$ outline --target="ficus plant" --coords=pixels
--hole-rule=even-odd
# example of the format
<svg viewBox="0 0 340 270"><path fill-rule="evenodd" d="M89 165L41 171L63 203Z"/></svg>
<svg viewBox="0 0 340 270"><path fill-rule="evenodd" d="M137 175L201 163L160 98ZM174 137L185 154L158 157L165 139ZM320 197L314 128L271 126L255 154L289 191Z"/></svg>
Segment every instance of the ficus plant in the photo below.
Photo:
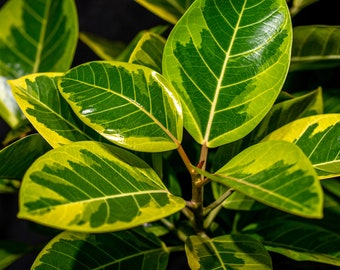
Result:
<svg viewBox="0 0 340 270"><path fill-rule="evenodd" d="M287 76L297 71L330 69L339 66L340 29L336 26L314 25L294 27L292 17L313 1L250 0L136 1L169 23L140 32L129 45L108 41L89 33L79 33L75 1L57 1L9 0L0 11L1 116L11 128L0 154L0 189L2 193L17 192L19 205L18 217L40 225L35 229L51 228L52 238L41 248L0 241L0 268L4 268L32 249L40 249L31 269L170 269L174 256L184 255L185 259L179 269L272 269L276 255L307 269L320 264L330 269L340 266L340 235L338 223L340 210L339 189L340 116L339 97L334 89L326 94L323 88L296 90L287 83ZM82 39L102 59L71 67L78 38ZM310 264L301 265L297 262L309 260Z"/></svg>

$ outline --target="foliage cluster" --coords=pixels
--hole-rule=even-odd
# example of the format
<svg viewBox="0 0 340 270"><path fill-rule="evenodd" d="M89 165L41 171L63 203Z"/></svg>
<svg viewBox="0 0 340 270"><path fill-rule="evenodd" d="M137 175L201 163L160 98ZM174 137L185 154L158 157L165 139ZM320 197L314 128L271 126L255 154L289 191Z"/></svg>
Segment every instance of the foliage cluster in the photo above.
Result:
<svg viewBox="0 0 340 270"><path fill-rule="evenodd" d="M11 127L0 153L0 193L18 193L19 201L18 217L52 229L53 238L41 248L0 241L0 269L5 268L25 254L37 248L41 250L31 269L169 269L171 254L186 254L186 267L193 269L273 269L275 254L285 257L293 266L300 261L309 261L306 270L321 264L329 269L340 266L340 233L338 223L340 211L340 125L339 88L329 90L321 85L315 89L297 89L292 78L301 71L329 71L339 66L340 45L340 30L339 26L319 25L293 26L292 20L303 8L314 3L310 0L265 0L261 1L243 0L135 0L168 23L140 32L128 45L103 39L90 33L79 33L75 1L52 1L8 0L0 11L0 80L0 116ZM102 59L71 67L78 37Z"/></svg>

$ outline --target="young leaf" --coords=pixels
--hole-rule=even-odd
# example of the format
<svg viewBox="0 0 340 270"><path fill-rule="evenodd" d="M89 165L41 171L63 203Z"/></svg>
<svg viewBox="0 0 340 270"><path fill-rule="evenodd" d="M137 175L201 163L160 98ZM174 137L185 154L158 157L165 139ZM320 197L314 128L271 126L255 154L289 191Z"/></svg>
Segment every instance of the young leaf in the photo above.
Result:
<svg viewBox="0 0 340 270"><path fill-rule="evenodd" d="M36 74L28 75L15 80L8 81L11 87L15 98L23 112L35 128L53 148L55 147L75 141L87 140L91 140L91 138L89 128L86 129L84 124L79 121L67 103L60 94L57 87L57 78L63 74L61 73L38 73Z"/></svg>
<svg viewBox="0 0 340 270"><path fill-rule="evenodd" d="M311 116L294 121L275 131L268 135L264 140L283 140L292 142L299 146L312 163L318 174L321 179L332 178L340 175L340 114L325 114L321 115Z"/></svg>
<svg viewBox="0 0 340 270"><path fill-rule="evenodd" d="M339 249L340 243L340 235L319 226L300 221L286 220L279 219L275 220L268 220L255 224L251 224L242 231L248 234L262 242L268 251L276 252L298 261L312 261L340 266L340 253Z"/></svg>
<svg viewBox="0 0 340 270"><path fill-rule="evenodd" d="M323 196L322 189L316 173L309 160L296 145L283 141L267 141L248 148L240 153L219 170L212 174L198 170L202 174L216 182L234 189L264 204L295 215L312 218L322 218Z"/></svg>
<svg viewBox="0 0 340 270"><path fill-rule="evenodd" d="M135 48L130 57L129 61L130 63L139 64L150 68L160 73L161 73L162 69L162 56L165 43L165 39L161 36L157 34L150 32L145 32L137 44Z"/></svg>
<svg viewBox="0 0 340 270"><path fill-rule="evenodd" d="M59 83L60 91L82 121L107 139L121 146L138 151L153 152L158 152L176 149L181 142L183 129L181 106L170 84L158 73L146 67L129 63L104 62L92 62L73 68L62 77Z"/></svg>
<svg viewBox="0 0 340 270"><path fill-rule="evenodd" d="M171 32L165 46L163 57L163 68L164 76L172 83L182 99L184 118L184 126L198 143L205 144L209 147L216 147L240 139L250 132L262 119L272 106L281 89L289 67L292 33L289 13L284 0L267 0L259 2L239 1L196 0L190 7Z"/></svg>
<svg viewBox="0 0 340 270"><path fill-rule="evenodd" d="M89 232L104 232L115 231L135 227L144 223L154 221L177 212L184 207L185 203L183 199L173 196L166 188L155 172L142 160L126 150L113 146L97 142L90 141L86 142L78 142L62 146L52 150L34 162L25 174L20 191L20 208L18 216L41 224L66 230Z"/></svg>
<svg viewBox="0 0 340 270"><path fill-rule="evenodd" d="M339 44L340 38L340 26L331 26L313 25L311 26L299 26L294 28L293 32L294 40L292 49L292 53L290 70L293 71L297 70L316 69L340 66L340 48Z"/></svg>
<svg viewBox="0 0 340 270"><path fill-rule="evenodd" d="M134 270L138 269L149 270L165 270L167 265L169 254L164 244L156 237L150 233L146 233L141 227L136 229L103 234L90 234L70 232L63 232L50 241L41 252L36 259L32 267L34 270L48 269L51 264L55 268L66 270L79 269L115 269Z"/></svg>
<svg viewBox="0 0 340 270"><path fill-rule="evenodd" d="M11 144L0 151L0 179L10 179L21 180L24 174L31 164L39 157L51 149L47 142L38 134L33 134L25 137Z"/></svg>
<svg viewBox="0 0 340 270"><path fill-rule="evenodd" d="M186 242L185 248L190 268L194 270L201 269L264 269L272 269L272 265L271 258L269 254L261 243L253 238L245 235L225 235L210 239L206 239L199 236L189 236Z"/></svg>
<svg viewBox="0 0 340 270"><path fill-rule="evenodd" d="M62 72L67 70L70 66L72 62L77 43L78 23L77 13L74 0L64 1L55 1L51 0L39 1L9 0L0 11L0 23L1 27L0 38L0 75L10 78L17 78L30 73L45 72L51 71L56 72Z"/></svg>
<svg viewBox="0 0 340 270"><path fill-rule="evenodd" d="M178 21L179 18L183 15L186 10L194 1L195 0L134 0L138 3L148 9L156 15L168 22L174 24Z"/></svg>

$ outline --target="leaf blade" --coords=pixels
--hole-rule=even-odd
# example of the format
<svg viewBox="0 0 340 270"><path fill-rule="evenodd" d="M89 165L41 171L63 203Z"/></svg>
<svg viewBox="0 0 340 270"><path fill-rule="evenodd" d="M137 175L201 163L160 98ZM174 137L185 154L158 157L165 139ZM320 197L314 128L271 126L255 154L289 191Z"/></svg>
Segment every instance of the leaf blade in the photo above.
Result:
<svg viewBox="0 0 340 270"><path fill-rule="evenodd" d="M251 131L266 114L275 100L282 86L288 70L291 41L291 32L289 16L285 1L270 1L271 9L264 8L266 0L259 5L252 6L246 1L239 1L235 7L231 1L220 2L209 0L200 0L194 2L172 31L165 46L163 60L163 71L165 76L174 86L181 96L184 114L184 126L199 144L205 144L209 147L216 147L241 138ZM245 39L255 41L250 43L244 43ZM263 33L261 37L257 35Z"/></svg>
<svg viewBox="0 0 340 270"><path fill-rule="evenodd" d="M182 109L177 97L171 86L160 74L146 67L129 63L100 61L88 63L77 67L69 71L59 82L59 89L74 111L83 122L95 130L101 135L112 142L129 149L148 152L157 152L176 149L182 138Z"/></svg>
<svg viewBox="0 0 340 270"><path fill-rule="evenodd" d="M299 148L293 144L282 141L268 141L248 148L235 157L224 166L213 174L198 171L212 180L236 190L262 203L286 212L304 217L315 218L321 218L323 214L323 192L317 175L311 163Z"/></svg>
<svg viewBox="0 0 340 270"><path fill-rule="evenodd" d="M171 194L166 188L155 172L141 159L125 150L109 145L92 141L77 142L59 147L49 152L37 160L26 173L20 191L20 208L18 216L42 224L62 229L86 232L105 232L126 229L170 215L180 210L185 204L184 200Z"/></svg>

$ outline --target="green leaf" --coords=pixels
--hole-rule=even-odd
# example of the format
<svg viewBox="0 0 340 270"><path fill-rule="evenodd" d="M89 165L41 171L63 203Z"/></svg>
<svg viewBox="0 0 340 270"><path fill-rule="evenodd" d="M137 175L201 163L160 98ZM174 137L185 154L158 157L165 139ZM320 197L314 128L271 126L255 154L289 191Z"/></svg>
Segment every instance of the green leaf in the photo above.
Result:
<svg viewBox="0 0 340 270"><path fill-rule="evenodd" d="M203 238L199 236L189 236L187 239L185 248L190 268L194 270L203 269L209 270L212 269L264 269L272 269L271 257L262 244L256 240L246 235L225 235L209 239Z"/></svg>
<svg viewBox="0 0 340 270"><path fill-rule="evenodd" d="M12 94L11 89L5 77L0 76L0 117L12 128L13 128L19 124L24 118L24 116L17 104Z"/></svg>
<svg viewBox="0 0 340 270"><path fill-rule="evenodd" d="M25 137L15 142L4 148L0 152L0 179L9 179L20 180L23 178L24 174L31 164L39 157L51 149L47 142L38 134L33 134Z"/></svg>
<svg viewBox="0 0 340 270"><path fill-rule="evenodd" d="M70 232L64 232L55 237L40 253L33 264L32 269L38 270L55 269L71 270L76 269L119 269L134 270L138 269L147 270L165 270L167 265L169 254L164 244L156 237L153 234L147 233L141 228L136 229L104 234L90 234Z"/></svg>
<svg viewBox="0 0 340 270"><path fill-rule="evenodd" d="M32 249L29 245L28 245L24 243L11 242L7 241L0 241L0 269L5 269L24 255L33 250Z"/></svg>
<svg viewBox="0 0 340 270"><path fill-rule="evenodd" d="M149 10L159 17L172 24L176 24L178 20L184 13L194 0L135 0L135 1Z"/></svg>
<svg viewBox="0 0 340 270"><path fill-rule="evenodd" d="M289 67L292 33L289 13L284 0L266 0L259 3L255 3L243 0L235 2L231 1L197 0L190 7L171 32L165 46L163 57L163 68L164 76L174 85L182 100L185 127L194 139L201 144L205 144L209 147L216 147L240 139L250 132L262 119L270 109L277 97L284 82Z"/></svg>
<svg viewBox="0 0 340 270"><path fill-rule="evenodd" d="M340 66L340 26L331 26L313 25L311 26L299 26L294 28L293 32L294 40L292 50L291 64L290 69L291 71L316 69Z"/></svg>
<svg viewBox="0 0 340 270"><path fill-rule="evenodd" d="M98 56L102 59L105 60L113 60L124 50L125 46L125 44L119 41L111 41L91 33L84 32L80 32L79 35L79 39L85 44Z"/></svg>
<svg viewBox="0 0 340 270"><path fill-rule="evenodd" d="M41 157L29 168L24 177L20 191L20 209L17 217L27 219L45 225L66 230L89 232L104 232L115 231L130 228L168 216L182 209L185 204L184 200L171 194L166 188L155 172L143 160L123 149L102 143L89 141L87 142L78 142L62 146L52 150Z"/></svg>
<svg viewBox="0 0 340 270"><path fill-rule="evenodd" d="M310 218L322 218L323 198L322 188L316 173L309 160L296 145L283 141L267 141L250 147L243 151L235 157L224 166L213 174L199 171L201 173L216 182L234 189L262 203L275 208L292 214Z"/></svg>
<svg viewBox="0 0 340 270"><path fill-rule="evenodd" d="M15 80L8 81L18 104L26 116L35 128L45 139L52 147L55 147L75 141L90 140L96 136L90 136L94 133L98 137L99 137L96 133L92 131L79 121L67 103L60 94L57 87L57 78L63 74L61 73L38 73L36 74L28 75Z"/></svg>
<svg viewBox="0 0 340 270"><path fill-rule="evenodd" d="M176 149L181 142L183 129L181 106L170 84L158 73L146 67L129 63L115 62L91 62L71 69L59 82L61 92L79 118L105 138L121 146L138 151L153 152L158 152Z"/></svg>
<svg viewBox="0 0 340 270"><path fill-rule="evenodd" d="M137 44L135 48L130 57L129 61L130 63L139 64L150 68L160 73L161 73L162 69L162 56L165 43L165 39L161 36L157 34L150 32L145 32Z"/></svg>
<svg viewBox="0 0 340 270"><path fill-rule="evenodd" d="M246 233L256 238L263 243L268 251L279 253L283 255L298 261L312 261L340 266L340 252L339 248L340 244L340 235L319 226L300 221L275 219L250 225L243 230L243 233Z"/></svg>
<svg viewBox="0 0 340 270"><path fill-rule="evenodd" d="M70 66L72 62L77 43L78 21L76 8L73 0L65 1L55 1L51 0L39 1L9 0L2 8L0 12L0 23L1 27L0 38L0 75L10 78L17 78L30 73L45 72L51 71L56 72L62 72L67 70Z"/></svg>
<svg viewBox="0 0 340 270"><path fill-rule="evenodd" d="M292 142L299 146L312 163L318 174L321 179L331 178L336 176L340 176L340 114L325 114L323 115L319 115L303 118L292 122L273 132L266 137L265 140L283 140Z"/></svg>

